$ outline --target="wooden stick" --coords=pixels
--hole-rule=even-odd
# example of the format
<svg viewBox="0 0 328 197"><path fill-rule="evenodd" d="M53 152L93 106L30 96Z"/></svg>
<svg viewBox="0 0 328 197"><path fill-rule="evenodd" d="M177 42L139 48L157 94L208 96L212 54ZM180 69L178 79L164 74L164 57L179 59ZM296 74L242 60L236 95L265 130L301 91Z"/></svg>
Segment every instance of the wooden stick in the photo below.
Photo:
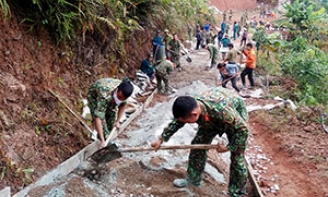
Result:
<svg viewBox="0 0 328 197"><path fill-rule="evenodd" d="M234 75L224 80L220 83L218 83L218 87L219 86L223 84L231 79L237 75Z"/></svg>
<svg viewBox="0 0 328 197"><path fill-rule="evenodd" d="M117 128L113 125L113 129L111 130L110 134L107 138L105 142L106 147L107 145L109 142L109 141L113 139L116 133L117 132L118 132Z"/></svg>
<svg viewBox="0 0 328 197"><path fill-rule="evenodd" d="M175 149L173 150L182 149L216 149L219 147L216 145L200 144L196 144L194 145L178 145L166 146L162 146L157 150L170 150ZM148 151L156 151L156 149L152 147L131 147L129 148L120 148L116 151L121 152L131 152Z"/></svg>
<svg viewBox="0 0 328 197"><path fill-rule="evenodd" d="M76 114L62 99L56 94L51 90L49 88L48 91L60 101L70 112L72 114L77 118L90 133L94 134L94 132L81 118L81 117Z"/></svg>

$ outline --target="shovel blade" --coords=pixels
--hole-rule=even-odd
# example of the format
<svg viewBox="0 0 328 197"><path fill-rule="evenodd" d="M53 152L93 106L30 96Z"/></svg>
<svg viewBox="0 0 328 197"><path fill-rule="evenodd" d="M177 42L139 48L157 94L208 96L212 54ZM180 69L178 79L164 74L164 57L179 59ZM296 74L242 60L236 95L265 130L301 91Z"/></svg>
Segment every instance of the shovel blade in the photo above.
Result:
<svg viewBox="0 0 328 197"><path fill-rule="evenodd" d="M121 157L122 157L121 151L120 153L118 150L118 149L117 145L113 143L114 144L109 144L105 147L101 149L98 150L89 157L94 161L98 163L106 163L112 161Z"/></svg>

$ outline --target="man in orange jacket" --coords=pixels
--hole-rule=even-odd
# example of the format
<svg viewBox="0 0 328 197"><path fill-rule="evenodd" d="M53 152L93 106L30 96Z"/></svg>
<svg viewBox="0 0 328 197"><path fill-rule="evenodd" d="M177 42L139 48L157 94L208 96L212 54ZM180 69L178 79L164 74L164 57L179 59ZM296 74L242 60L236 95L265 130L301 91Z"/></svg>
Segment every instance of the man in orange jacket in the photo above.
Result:
<svg viewBox="0 0 328 197"><path fill-rule="evenodd" d="M256 54L254 50L253 49L253 44L251 43L247 43L246 48L247 49L246 51L244 50L242 51L246 58L245 62L244 62L246 66L244 70L242 71L241 76L242 82L244 87L246 87L246 85L245 76L248 75L249 83L250 81L251 88L254 88L253 69L254 70L256 66Z"/></svg>

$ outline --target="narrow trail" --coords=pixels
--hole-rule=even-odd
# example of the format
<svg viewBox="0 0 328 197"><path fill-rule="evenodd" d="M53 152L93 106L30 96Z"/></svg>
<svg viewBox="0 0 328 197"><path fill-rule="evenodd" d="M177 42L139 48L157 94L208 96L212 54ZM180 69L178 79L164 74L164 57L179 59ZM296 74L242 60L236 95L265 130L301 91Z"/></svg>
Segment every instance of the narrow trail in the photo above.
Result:
<svg viewBox="0 0 328 197"><path fill-rule="evenodd" d="M30 191L30 196L91 196L99 197L112 196L122 197L129 196L183 196L209 196L222 197L227 196L227 182L229 178L229 153L219 154L213 150L209 150L209 156L204 175L204 180L201 188L188 187L183 189L175 188L172 183L175 178L184 178L186 170L189 150L147 152L133 153L125 153L124 157L110 162L100 170L99 177L90 177L90 171L83 170L83 166L70 174L53 185L45 186ZM170 76L172 84L178 90L175 94L168 97L156 94L148 109L147 109L114 141L122 147L147 146L159 136L164 128L170 121L172 117L171 107L175 98L182 95L195 95L208 89L215 86L215 80L218 73L214 70L208 71L206 68L209 56L208 52L203 50L193 52L188 55L194 60L191 64L187 62L184 57L180 58L184 69L181 73L176 71ZM187 124L172 137L165 145L190 144L196 132L197 125L193 124ZM251 186L248 186L249 196L253 196ZM220 139L218 137L214 139L213 144L216 144ZM262 100L256 101L253 98L252 103L256 102L260 105Z"/></svg>
<svg viewBox="0 0 328 197"><path fill-rule="evenodd" d="M229 153L219 154L214 150L209 151L203 182L201 188L189 187L180 189L173 186L173 179L185 177L189 150L170 150L168 151L124 153L122 158L112 161L98 169L95 177L89 169L87 162L64 178L50 185L35 188L29 192L29 196L48 196L65 197L69 196L120 197L201 197L207 196L212 197L227 197L227 183L229 179ZM264 94L260 86L252 90L244 90L250 97L244 99L249 111L265 109L261 114L250 112L250 119L249 124L250 130L249 143L246 153L247 158L254 168L254 173L263 192L268 196L295 197L300 196L311 197L315 196L322 197L321 193L316 193L317 187L311 180L307 180L306 174L312 171L311 167L305 167L298 163L283 149L278 137L272 133L275 128L269 128L260 121L268 111L266 110L276 106L284 106L284 102L273 100L268 100L261 98ZM209 53L203 49L198 51L193 51L188 55L193 59L192 63L188 63L184 57L181 58L182 72L174 71L170 77L171 85L178 89L174 95L166 96L156 94L148 108L133 121L124 132L119 135L115 142L121 147L149 146L161 133L164 127L169 123L173 116L171 110L172 104L177 96L186 95L195 95L215 86L218 73L216 69L209 70L205 69L209 62ZM189 144L196 133L197 125L193 124L187 124L174 135L165 145ZM248 197L254 196L252 186L248 184ZM220 140L217 136L212 143L216 144ZM232 89L230 83L227 88Z"/></svg>

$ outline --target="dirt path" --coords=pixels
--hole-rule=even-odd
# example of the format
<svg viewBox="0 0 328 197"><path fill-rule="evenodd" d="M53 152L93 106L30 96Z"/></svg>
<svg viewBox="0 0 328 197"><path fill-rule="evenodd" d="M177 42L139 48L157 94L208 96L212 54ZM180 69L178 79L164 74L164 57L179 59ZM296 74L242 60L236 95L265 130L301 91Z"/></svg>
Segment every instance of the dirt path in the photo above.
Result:
<svg viewBox="0 0 328 197"><path fill-rule="evenodd" d="M210 151L204 175L204 180L201 188L189 187L180 189L173 186L173 179L185 177L188 157L188 150L166 151L131 153L125 153L123 157L109 163L96 172L96 176L90 171L85 171L85 166L78 169L67 177L53 185L35 189L28 194L32 196L66 196L125 197L129 196L148 197L165 197L169 196L178 197L202 197L206 196L217 197L227 197L227 183L229 171L229 153L223 154L218 154L214 151ZM327 167L312 165L314 164L303 160L296 148L290 149L288 144L299 144L295 138L287 138L289 133L277 132L277 128L268 126L276 119L267 110L263 111L250 113L250 130L249 145L247 151L247 157L255 170L255 175L263 191L267 196L296 197L300 196L309 197L326 197L328 193L324 186L328 178L321 174ZM209 88L215 86L217 71L213 70L207 72L206 67L209 62L209 53L200 49L189 54L193 61L189 65L182 56L183 72L174 71L171 77L172 86L178 89L176 94L168 97L156 94L148 109L139 116L115 141L120 147L148 146L161 134L162 130L172 118L171 107L175 97L181 95L194 95ZM189 144L196 132L197 125L191 124L184 127L173 136L165 145ZM269 104L277 104L278 101L267 100L254 98L249 98L245 100L249 110L253 106L263 106ZM248 189L249 197L254 196L251 185ZM299 122L290 123L300 130ZM248 93L260 92L260 87L255 90L249 91ZM323 145L327 145L327 141L322 141ZM218 138L214 139L213 144L217 142ZM295 132L294 136L300 135ZM311 139L310 133L307 137Z"/></svg>

